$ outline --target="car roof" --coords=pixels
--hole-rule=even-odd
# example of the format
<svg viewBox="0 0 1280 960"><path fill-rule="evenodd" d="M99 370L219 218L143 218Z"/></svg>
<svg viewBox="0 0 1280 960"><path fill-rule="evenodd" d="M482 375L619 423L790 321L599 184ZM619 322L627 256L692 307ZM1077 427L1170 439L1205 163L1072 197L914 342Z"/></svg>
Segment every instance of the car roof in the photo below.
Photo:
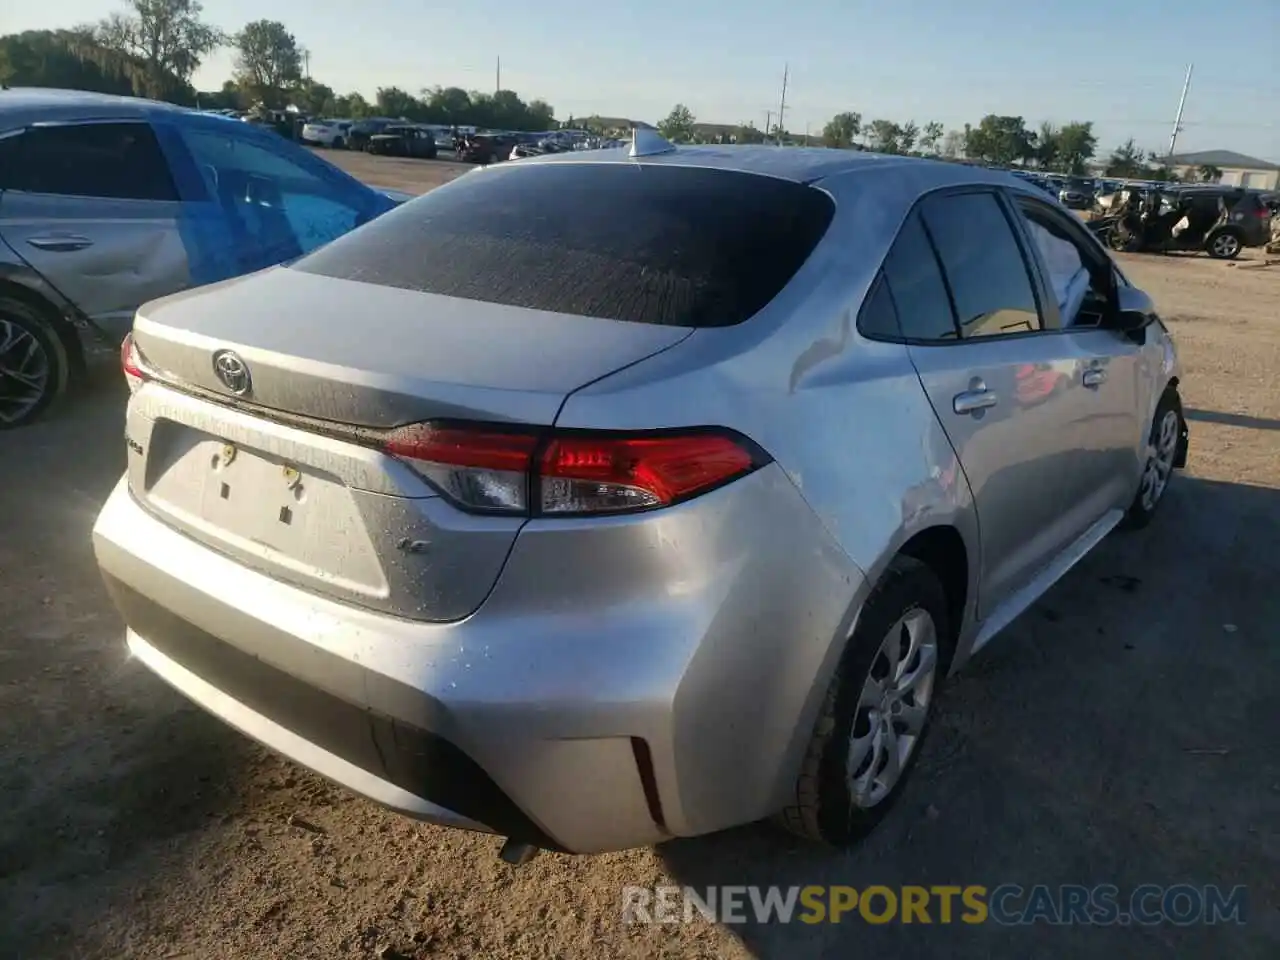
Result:
<svg viewBox="0 0 1280 960"><path fill-rule="evenodd" d="M549 163L631 163L687 166L757 174L809 184L835 177L865 172L898 176L920 192L953 185L982 184L1010 187L1035 196L1035 189L1023 179L1005 171L940 160L828 148L733 145L729 146L680 146L668 152L631 158L627 147L544 155L522 159L521 164L527 166Z"/></svg>
<svg viewBox="0 0 1280 960"><path fill-rule="evenodd" d="M159 101L82 91L51 88L9 88L0 91L0 126L13 127L43 121L104 119L109 118L142 119L159 112L195 113L187 108Z"/></svg>

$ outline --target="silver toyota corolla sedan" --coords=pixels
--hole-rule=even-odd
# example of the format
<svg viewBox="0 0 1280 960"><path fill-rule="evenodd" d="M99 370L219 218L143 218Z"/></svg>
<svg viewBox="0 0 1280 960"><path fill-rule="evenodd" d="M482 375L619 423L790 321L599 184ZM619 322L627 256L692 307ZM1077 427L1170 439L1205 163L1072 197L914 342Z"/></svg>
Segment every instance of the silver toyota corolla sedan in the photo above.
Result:
<svg viewBox="0 0 1280 960"><path fill-rule="evenodd" d="M280 753L405 815L508 837L503 856L519 862L537 848L594 853L705 833L773 815L800 834L838 845L867 833L895 801L926 732L938 686L1121 522L1146 524L1187 452L1175 350L1153 307L1070 212L1017 178L961 165L820 149L677 148L641 133L631 150L565 154L474 171L289 264L145 305L126 346L128 470L97 519L93 542L136 658L196 703Z"/></svg>

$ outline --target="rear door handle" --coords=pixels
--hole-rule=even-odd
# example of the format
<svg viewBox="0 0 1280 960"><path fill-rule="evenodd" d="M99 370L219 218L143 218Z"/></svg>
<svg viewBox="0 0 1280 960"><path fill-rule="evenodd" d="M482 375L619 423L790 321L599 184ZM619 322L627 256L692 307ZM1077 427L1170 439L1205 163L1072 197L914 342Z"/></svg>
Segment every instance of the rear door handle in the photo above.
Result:
<svg viewBox="0 0 1280 960"><path fill-rule="evenodd" d="M1105 370L1099 367L1089 367L1084 372L1082 377L1083 385L1090 388L1099 386L1107 380L1107 374Z"/></svg>
<svg viewBox="0 0 1280 960"><path fill-rule="evenodd" d="M984 383L980 380L976 380L970 385L970 389L956 395L953 399L953 409L955 413L961 415L976 414L997 404L998 398L995 393L987 389Z"/></svg>
<svg viewBox="0 0 1280 960"><path fill-rule="evenodd" d="M93 242L90 238L79 235L69 234L54 234L32 237L27 239L27 243L35 248L52 252L73 252L92 246Z"/></svg>

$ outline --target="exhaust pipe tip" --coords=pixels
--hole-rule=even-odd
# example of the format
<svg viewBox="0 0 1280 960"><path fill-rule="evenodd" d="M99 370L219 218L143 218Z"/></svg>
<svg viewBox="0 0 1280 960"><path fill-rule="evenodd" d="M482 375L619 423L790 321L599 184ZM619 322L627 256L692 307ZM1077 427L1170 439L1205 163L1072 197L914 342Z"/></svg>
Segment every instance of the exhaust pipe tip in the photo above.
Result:
<svg viewBox="0 0 1280 960"><path fill-rule="evenodd" d="M507 839L503 844L498 854L501 860L516 867L526 864L536 857L541 850L530 843Z"/></svg>

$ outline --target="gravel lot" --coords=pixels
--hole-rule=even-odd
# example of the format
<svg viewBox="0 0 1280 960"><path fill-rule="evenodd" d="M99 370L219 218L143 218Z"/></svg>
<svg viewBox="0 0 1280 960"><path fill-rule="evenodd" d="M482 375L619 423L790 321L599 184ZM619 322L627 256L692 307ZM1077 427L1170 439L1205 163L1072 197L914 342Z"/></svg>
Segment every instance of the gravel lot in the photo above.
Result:
<svg viewBox="0 0 1280 960"><path fill-rule="evenodd" d="M1280 615L1280 267L1233 266L1197 258L1129 258L1125 269L1156 297L1180 343L1192 423L1192 459L1150 531L1111 537L944 691L937 725L900 807L868 842L847 854L811 849L763 826L594 859L544 855L516 872L496 860L496 840L419 825L389 814L260 750L185 702L124 657L120 624L97 578L88 536L95 512L123 468L122 385L112 370L41 425L0 436L5 491L0 505L0 957L167 958L564 957L909 957L1280 957L1280 648L1275 627ZM823 925L621 925L621 886L628 884L986 884L1247 884L1248 924L1240 927L1064 929L1051 927ZM381 160L341 153L331 155L370 183L423 190L457 173L456 163Z"/></svg>

